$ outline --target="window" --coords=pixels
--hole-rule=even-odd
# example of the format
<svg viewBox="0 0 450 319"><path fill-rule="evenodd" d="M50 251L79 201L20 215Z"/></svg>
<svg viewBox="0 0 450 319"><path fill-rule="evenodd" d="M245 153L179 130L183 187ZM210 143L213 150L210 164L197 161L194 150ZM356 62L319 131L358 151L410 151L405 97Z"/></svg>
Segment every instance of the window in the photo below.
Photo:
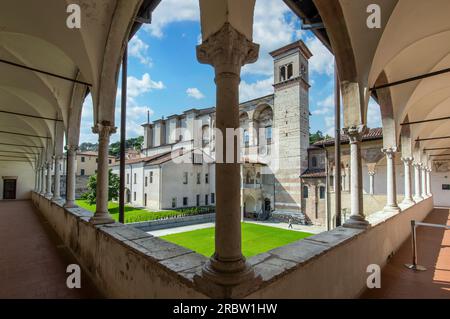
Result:
<svg viewBox="0 0 450 319"><path fill-rule="evenodd" d="M287 68L287 79L291 79L293 76L293 67L292 63L288 65Z"/></svg>
<svg viewBox="0 0 450 319"><path fill-rule="evenodd" d="M206 194L205 197L205 204L206 206L209 205L208 200L208 194Z"/></svg>
<svg viewBox="0 0 450 319"><path fill-rule="evenodd" d="M215 202L215 193L211 193L211 204L214 204Z"/></svg>
<svg viewBox="0 0 450 319"><path fill-rule="evenodd" d="M83 155L81 158L81 162L85 163L83 162L85 162L85 157Z"/></svg>
<svg viewBox="0 0 450 319"><path fill-rule="evenodd" d="M134 192L133 195L133 201L136 201L136 192Z"/></svg>
<svg viewBox="0 0 450 319"><path fill-rule="evenodd" d="M129 173L127 173L126 181L128 181L125 183L129 184Z"/></svg>
<svg viewBox="0 0 450 319"><path fill-rule="evenodd" d="M308 197L308 186L303 186L303 198L307 199Z"/></svg>
<svg viewBox="0 0 450 319"><path fill-rule="evenodd" d="M184 172L183 175L183 184L188 184L188 172Z"/></svg>
<svg viewBox="0 0 450 319"><path fill-rule="evenodd" d="M82 168L80 172L81 176L84 176L85 174L85 170L83 169Z"/></svg>
<svg viewBox="0 0 450 319"><path fill-rule="evenodd" d="M317 167L317 160L316 156L313 156L311 162L312 162L311 166L312 164L312 167Z"/></svg>
<svg viewBox="0 0 450 319"><path fill-rule="evenodd" d="M108 160L109 164L112 164L112 160L110 159Z"/></svg>
<svg viewBox="0 0 450 319"><path fill-rule="evenodd" d="M144 206L147 206L147 193L145 193L144 196Z"/></svg>
<svg viewBox="0 0 450 319"><path fill-rule="evenodd" d="M267 126L265 129L265 135L267 143L268 144L270 144L272 140L272 126Z"/></svg>
<svg viewBox="0 0 450 319"><path fill-rule="evenodd" d="M249 132L246 130L244 130L244 137L243 135L244 143L245 147L248 147L249 145Z"/></svg>
<svg viewBox="0 0 450 319"><path fill-rule="evenodd" d="M283 65L280 69L279 81L282 82L286 80L286 67L284 66Z"/></svg>
<svg viewBox="0 0 450 319"><path fill-rule="evenodd" d="M150 183L153 183L153 172L150 172Z"/></svg>
<svg viewBox="0 0 450 319"><path fill-rule="evenodd" d="M200 206L200 196L198 193L196 196L196 206Z"/></svg>
<svg viewBox="0 0 450 319"><path fill-rule="evenodd" d="M201 174L199 173L197 173L197 184L201 184Z"/></svg>
<svg viewBox="0 0 450 319"><path fill-rule="evenodd" d="M134 173L134 184L138 183L137 182L137 175L138 174Z"/></svg>
<svg viewBox="0 0 450 319"><path fill-rule="evenodd" d="M62 164L59 164L59 169L62 170Z"/></svg>
<svg viewBox="0 0 450 319"><path fill-rule="evenodd" d="M145 187L149 186L148 185L148 178L146 175L145 180Z"/></svg>
<svg viewBox="0 0 450 319"><path fill-rule="evenodd" d="M207 172L205 175L205 184L209 184L209 175Z"/></svg>
<svg viewBox="0 0 450 319"><path fill-rule="evenodd" d="M325 188L324 186L320 186L319 189L319 197L320 199L324 199L325 197Z"/></svg>
<svg viewBox="0 0 450 319"><path fill-rule="evenodd" d="M172 207L172 208L176 208L177 204L177 199L178 198L174 197L172 199L172 205L171 203ZM184 202L184 199L183 200Z"/></svg>
<svg viewBox="0 0 450 319"><path fill-rule="evenodd" d="M98 163L98 158L94 159L96 160L96 163Z"/></svg>
<svg viewBox="0 0 450 319"><path fill-rule="evenodd" d="M183 206L187 206L188 204L188 197L183 197Z"/></svg>

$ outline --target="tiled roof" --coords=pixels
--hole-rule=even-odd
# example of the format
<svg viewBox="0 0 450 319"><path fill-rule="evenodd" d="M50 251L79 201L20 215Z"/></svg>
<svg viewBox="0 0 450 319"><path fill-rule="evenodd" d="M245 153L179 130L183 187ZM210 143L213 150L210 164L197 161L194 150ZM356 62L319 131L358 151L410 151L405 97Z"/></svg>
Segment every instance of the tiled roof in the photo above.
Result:
<svg viewBox="0 0 450 319"><path fill-rule="evenodd" d="M77 152L77 156L94 156L98 157L98 152L94 151L80 151L82 152ZM111 155L107 156L110 158L114 158L115 157Z"/></svg>
<svg viewBox="0 0 450 319"><path fill-rule="evenodd" d="M375 128L369 129L369 130L365 135L364 134L362 139L363 141L374 140L382 139L383 135L382 130L382 128L378 127L380 128ZM324 140L316 142L311 146L320 146L324 145L325 146L329 146L334 145L334 138L329 138ZM347 144L349 141L347 136L342 134L341 135L341 144Z"/></svg>
<svg viewBox="0 0 450 319"><path fill-rule="evenodd" d="M325 169L306 169L301 176L303 178L317 178L326 177L326 174Z"/></svg>
<svg viewBox="0 0 450 319"><path fill-rule="evenodd" d="M135 158L126 160L125 163L126 164L132 164L144 162L147 163L154 160L158 159L167 155L168 153L170 157L171 152L164 152L166 153L162 153L155 155L139 158ZM119 161L116 161L114 164L115 166L118 165L119 165Z"/></svg>

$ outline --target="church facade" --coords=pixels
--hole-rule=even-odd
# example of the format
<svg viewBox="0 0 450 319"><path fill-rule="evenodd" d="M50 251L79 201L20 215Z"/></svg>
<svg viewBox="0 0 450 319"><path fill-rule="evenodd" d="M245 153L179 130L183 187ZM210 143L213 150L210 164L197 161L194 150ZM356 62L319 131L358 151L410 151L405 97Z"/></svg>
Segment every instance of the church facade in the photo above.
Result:
<svg viewBox="0 0 450 319"><path fill-rule="evenodd" d="M240 143L241 177L241 209L244 216L262 219L270 217L285 220L292 217L301 222L308 222L302 207L302 188L300 174L308 169L308 158L309 136L308 59L313 55L302 41L297 41L270 53L274 61L274 90L272 94L248 101L240 104L240 130L235 133ZM192 109L144 124L144 143L141 157L126 160L126 202L132 205L156 210L215 205L215 177L216 145L218 141L218 134L215 130L215 107L203 109ZM119 174L119 161L110 166L115 174Z"/></svg>

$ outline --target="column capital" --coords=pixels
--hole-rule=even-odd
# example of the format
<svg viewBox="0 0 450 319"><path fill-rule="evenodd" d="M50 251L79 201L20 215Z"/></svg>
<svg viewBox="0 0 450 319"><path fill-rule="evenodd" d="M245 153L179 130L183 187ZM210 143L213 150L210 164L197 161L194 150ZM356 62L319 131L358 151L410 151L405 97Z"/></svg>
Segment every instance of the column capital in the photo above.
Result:
<svg viewBox="0 0 450 319"><path fill-rule="evenodd" d="M197 58L200 63L209 64L215 67L216 75L226 73L230 73L239 76L241 67L246 64L255 62L258 59L259 45L250 41L242 34L232 27L230 23L225 23L220 30L207 38L202 44L198 45L196 49L197 53Z"/></svg>
<svg viewBox="0 0 450 319"><path fill-rule="evenodd" d="M105 124L100 123L96 123L94 127L92 127L92 132L99 135L99 139L102 139L109 138L110 135L116 133L117 128L115 126Z"/></svg>
<svg viewBox="0 0 450 319"><path fill-rule="evenodd" d="M368 171L368 175L371 176L373 176L377 173L374 171Z"/></svg>
<svg viewBox="0 0 450 319"><path fill-rule="evenodd" d="M79 149L78 145L71 145L67 144L64 148L66 149L64 150L75 152Z"/></svg>
<svg viewBox="0 0 450 319"><path fill-rule="evenodd" d="M61 155L53 155L52 158L54 160L60 160L64 157Z"/></svg>
<svg viewBox="0 0 450 319"><path fill-rule="evenodd" d="M411 157L402 157L401 159L405 164L410 165L413 163L413 158Z"/></svg>
<svg viewBox="0 0 450 319"><path fill-rule="evenodd" d="M368 132L368 128L363 124L360 125L342 128L342 133L348 137L349 139L350 144L361 142L362 140L363 135L367 133Z"/></svg>
<svg viewBox="0 0 450 319"><path fill-rule="evenodd" d="M420 169L422 165L421 163L417 162L414 161L412 164L413 167L418 168Z"/></svg>
<svg viewBox="0 0 450 319"><path fill-rule="evenodd" d="M389 159L393 159L395 155L395 154L397 151L397 147L388 147L386 148L382 148L381 150Z"/></svg>

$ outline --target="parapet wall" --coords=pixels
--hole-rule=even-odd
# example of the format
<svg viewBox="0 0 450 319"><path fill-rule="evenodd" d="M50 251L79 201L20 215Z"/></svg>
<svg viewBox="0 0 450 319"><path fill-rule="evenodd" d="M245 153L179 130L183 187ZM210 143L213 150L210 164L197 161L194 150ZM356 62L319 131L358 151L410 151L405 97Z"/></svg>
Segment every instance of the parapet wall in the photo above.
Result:
<svg viewBox="0 0 450 319"><path fill-rule="evenodd" d="M206 296L194 289L193 276L200 271L207 258L182 247L169 243L130 226L117 223L100 226L94 226L88 222L92 214L81 208L66 209L62 207L63 202L54 202L36 193L32 193L32 201L62 240L72 252L83 270L82 274L87 274L102 293L109 298L205 298Z"/></svg>

